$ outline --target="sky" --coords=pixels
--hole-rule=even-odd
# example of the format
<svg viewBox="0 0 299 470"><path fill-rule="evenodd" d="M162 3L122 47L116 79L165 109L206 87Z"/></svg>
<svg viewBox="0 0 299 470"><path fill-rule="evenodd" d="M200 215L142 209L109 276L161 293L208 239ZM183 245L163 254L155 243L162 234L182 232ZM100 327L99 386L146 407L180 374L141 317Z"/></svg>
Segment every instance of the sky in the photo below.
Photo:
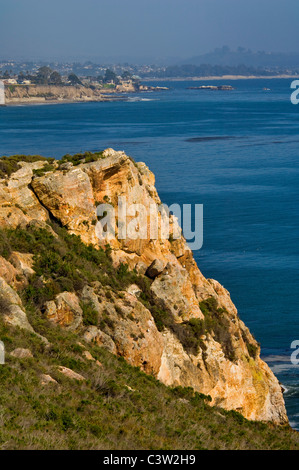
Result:
<svg viewBox="0 0 299 470"><path fill-rule="evenodd" d="M108 58L125 61L136 60L149 61L159 59L184 59L212 51L214 48L226 45L233 49L240 46L254 50L263 50L271 52L297 52L299 43L299 0L293 0L57 0L0 0L0 58L60 60L101 60Z"/></svg>

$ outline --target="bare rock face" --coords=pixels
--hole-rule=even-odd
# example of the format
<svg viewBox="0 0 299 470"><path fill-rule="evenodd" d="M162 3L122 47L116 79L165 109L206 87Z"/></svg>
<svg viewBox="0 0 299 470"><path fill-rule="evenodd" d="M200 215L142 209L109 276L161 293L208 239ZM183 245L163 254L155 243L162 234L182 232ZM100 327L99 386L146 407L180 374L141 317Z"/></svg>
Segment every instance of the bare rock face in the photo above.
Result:
<svg viewBox="0 0 299 470"><path fill-rule="evenodd" d="M211 404L230 409L235 409L244 415L247 419L271 421L284 424L287 420L278 381L265 363L259 359L256 361L249 357L244 361L241 357L237 360L233 361L226 358L220 344L211 337L205 341L206 349L203 355L202 350L198 355L187 354L179 340L170 331L163 332L164 346L161 367L157 377L167 385L174 385L191 386L199 392L207 394L213 398Z"/></svg>
<svg viewBox="0 0 299 470"><path fill-rule="evenodd" d="M141 165L145 176L142 175L138 165L133 163L131 159L123 152L117 152L112 149L108 149L102 153L104 158L96 162L81 164L82 170L85 171L89 178L93 189L94 199L97 204L104 203L110 203L115 209L118 218L118 197L125 197L127 205L138 204L143 204L148 209L152 203L155 206L161 202L154 186L154 176L148 169L145 164ZM109 242L113 250L112 255L116 265L125 262L133 269L138 262L143 261L148 266L157 258L167 261L173 257L168 249L169 242L165 239L165 248L163 242L156 240L151 240L149 236L144 239L120 239L117 236ZM99 244L105 245L107 242L98 240ZM147 221L147 230L149 235L149 218Z"/></svg>
<svg viewBox="0 0 299 470"><path fill-rule="evenodd" d="M176 264L168 263L162 274L156 278L151 287L153 293L156 300L157 305L171 313L175 318L179 322L185 321L191 318L203 318L203 315L199 307L198 302L188 275L187 271Z"/></svg>
<svg viewBox="0 0 299 470"><path fill-rule="evenodd" d="M97 243L92 221L96 220L96 212L94 199L91 184L89 179L85 172L80 168L75 168L68 172L58 171L54 173L49 173L41 177L34 178L31 185L34 191L43 205L49 210L52 215L68 228L70 232L81 236L82 240L87 243Z"/></svg>
<svg viewBox="0 0 299 470"><path fill-rule="evenodd" d="M146 228L145 239L119 238L121 227L117 227L115 237L110 240L111 254L115 267L124 262L142 275L149 275L144 280L151 283L150 288L154 308L172 319L172 324L158 330L149 305L142 303L139 290L133 287L121 293L109 292L99 284L85 287L78 295L65 292L46 304L46 314L51 321L71 329L81 328L85 342L93 341L115 354L121 355L131 364L156 377L167 385L189 386L212 397L212 403L227 409L236 409L249 419L286 423L287 419L281 388L276 378L269 368L259 357L259 347L247 328L241 320L227 290L215 280L205 278L200 271L184 238L167 240L160 235L155 239L150 232L150 221L147 217L145 227L136 227L136 231ZM99 160L73 167L69 165L39 177L33 175L33 169L41 168L44 163L25 164L6 181L0 180L0 227L15 227L38 223L50 229L46 223L52 216L72 233L80 236L83 242L93 244L96 248L106 245L107 241L97 238L97 223L96 206L101 203L112 203L119 223L118 196L125 197L127 204L143 204L148 210L152 205L157 212L160 200L156 190L154 176L144 163L134 163L125 153L107 149ZM20 298L13 289L16 270L29 275L30 262L18 254L18 261L13 257L10 264L0 259L0 312L10 324L30 329ZM82 312L80 302L92 305L98 316L98 324L86 327L82 325ZM183 328L198 328L196 339L197 345L187 343ZM159 223L168 216L172 234L181 232L176 219L162 212L159 216Z"/></svg>
<svg viewBox="0 0 299 470"><path fill-rule="evenodd" d="M115 326L110 328L111 334L117 349L117 353L122 356L131 364L139 367L147 373L157 376L161 363L161 357L163 349L163 344L161 336L157 329L151 314L136 297L130 294L126 294L124 299L119 299L116 303L116 313L118 317L115 320ZM119 313L121 310L123 317L119 320Z"/></svg>
<svg viewBox="0 0 299 470"><path fill-rule="evenodd" d="M89 361L95 361L95 359L91 354L89 351L85 350L82 354L85 358L86 359Z"/></svg>
<svg viewBox="0 0 299 470"><path fill-rule="evenodd" d="M48 319L54 323L69 328L67 329L73 330L77 329L81 325L82 321L82 310L80 306L78 297L73 293L68 292L64 292L56 296L55 301L46 302L46 308L45 313Z"/></svg>
<svg viewBox="0 0 299 470"><path fill-rule="evenodd" d="M9 261L6 259L0 256L0 275L7 283L9 285L17 290L18 290L24 287L28 284L28 277L34 274L34 270L32 269L33 261L33 255L14 252L11 255Z"/></svg>
<svg viewBox="0 0 299 470"><path fill-rule="evenodd" d="M80 374L79 374L68 368L63 366L59 366L58 369L60 373L64 375L68 378L74 380L81 381L85 381L86 379Z"/></svg>
<svg viewBox="0 0 299 470"><path fill-rule="evenodd" d="M39 202L36 196L30 187L33 176L33 170L42 168L46 162L36 162L34 163L19 163L22 167L16 172L12 174L8 181L2 180L0 178L0 227L6 227L15 228L19 225L24 227L33 219L44 221L48 220L48 212Z"/></svg>
<svg viewBox="0 0 299 470"><path fill-rule="evenodd" d="M142 291L136 284L133 284L129 286L126 291L127 291L127 293L134 296L138 298L141 295Z"/></svg>
<svg viewBox="0 0 299 470"><path fill-rule="evenodd" d="M30 277L31 276L35 273L32 267L34 262L33 261L33 255L29 253L23 253L13 252L10 257L10 260L14 267L26 277Z"/></svg>
<svg viewBox="0 0 299 470"><path fill-rule="evenodd" d="M14 350L9 354L12 356L20 359L33 358L33 355L29 349L19 348L18 348Z"/></svg>
<svg viewBox="0 0 299 470"><path fill-rule="evenodd" d="M34 332L33 327L29 324L26 313L23 309L22 302L18 294L7 284L3 278L0 278L0 315L2 315L6 323L12 326L16 326L25 329L29 331Z"/></svg>
<svg viewBox="0 0 299 470"><path fill-rule="evenodd" d="M109 335L105 333L95 326L91 326L86 329L84 336L85 341L89 342L93 342L100 346L102 346L113 354L117 355L117 351L116 346L113 340Z"/></svg>
<svg viewBox="0 0 299 470"><path fill-rule="evenodd" d="M4 258L0 256L0 277L1 277L10 285L14 287L17 287L18 283L17 278L19 274L18 270L8 261Z"/></svg>
<svg viewBox="0 0 299 470"><path fill-rule="evenodd" d="M135 265L135 268L133 269L135 269L137 273L144 275L146 272L148 268L146 264L144 262L140 261Z"/></svg>
<svg viewBox="0 0 299 470"><path fill-rule="evenodd" d="M114 354L122 356L132 365L137 366L146 372L157 376L161 363L161 359L163 348L163 341L151 314L139 300L135 293L122 292L122 297L118 297L114 296L111 302L100 302L94 299L94 294L98 299L104 297L103 291L99 287L96 295L93 290L93 296L88 296L99 316L99 326L90 326L85 330L84 339L88 342L94 342L99 345L104 347ZM84 290L82 299L86 298L86 290Z"/></svg>
<svg viewBox="0 0 299 470"><path fill-rule="evenodd" d="M80 297L82 302L86 304L90 304L97 312L101 311L101 307L98 295L96 295L94 288L90 286L85 286L82 291Z"/></svg>
<svg viewBox="0 0 299 470"><path fill-rule="evenodd" d="M49 375L47 374L41 374L40 378L41 382L42 385L46 386L51 384L58 385L58 382Z"/></svg>

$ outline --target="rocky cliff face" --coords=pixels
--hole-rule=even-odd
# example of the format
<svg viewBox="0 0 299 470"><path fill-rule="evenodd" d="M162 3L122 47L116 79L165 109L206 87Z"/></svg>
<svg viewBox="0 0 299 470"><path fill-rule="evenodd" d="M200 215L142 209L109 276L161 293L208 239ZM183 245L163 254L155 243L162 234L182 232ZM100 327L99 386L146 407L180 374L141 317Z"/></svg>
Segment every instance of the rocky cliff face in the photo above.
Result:
<svg viewBox="0 0 299 470"><path fill-rule="evenodd" d="M22 86L17 86L13 85L5 88L5 100L6 104L21 103L39 103L55 101L67 102L78 101L104 101L105 99L104 95L99 90L95 90L82 86L66 86L44 85L32 86L34 85Z"/></svg>
<svg viewBox="0 0 299 470"><path fill-rule="evenodd" d="M259 357L259 346L239 317L227 290L214 280L205 278L197 267L192 254L183 238L177 240L147 237L142 240L119 239L118 233L110 240L111 256L115 266L126 265L138 272L147 295L139 285L132 284L121 292L108 288L99 281L87 284L73 292L62 292L42 306L42 312L53 322L67 328L80 331L85 341L94 342L123 357L130 363L153 375L167 385L191 386L197 391L211 396L212 403L227 409L235 409L249 419L286 423L287 419L281 388L278 381L269 368ZM41 227L57 236L49 224L54 219L72 234L80 236L83 242L99 248L107 243L97 238L97 204L109 201L117 209L118 196L124 196L129 204L158 205L160 200L156 190L154 177L144 163L136 163L124 153L106 149L96 161L83 161L74 166L71 162L61 165L57 161L49 171L45 162L19 163L20 168L9 177L0 179L0 228ZM7 322L27 329L31 328L17 291L23 287L34 271L33 253L16 252L7 259L0 258L0 301L6 298L5 317ZM84 305L96 312L97 321L87 327L82 322ZM170 216L171 230L179 230L175 218Z"/></svg>

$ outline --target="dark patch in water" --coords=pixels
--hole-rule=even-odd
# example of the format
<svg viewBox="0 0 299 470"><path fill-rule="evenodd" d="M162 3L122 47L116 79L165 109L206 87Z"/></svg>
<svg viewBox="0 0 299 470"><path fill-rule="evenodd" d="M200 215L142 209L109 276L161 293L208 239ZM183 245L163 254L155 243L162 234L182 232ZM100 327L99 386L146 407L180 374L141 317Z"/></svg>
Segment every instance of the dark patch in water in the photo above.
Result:
<svg viewBox="0 0 299 470"><path fill-rule="evenodd" d="M274 141L271 143L278 144L285 144L294 143L298 143L299 141L299 140L289 140L287 141Z"/></svg>
<svg viewBox="0 0 299 470"><path fill-rule="evenodd" d="M231 136L203 136L205 137L201 137L189 138L184 141L189 142L205 142L217 140L229 140L235 138Z"/></svg>
<svg viewBox="0 0 299 470"><path fill-rule="evenodd" d="M249 147L262 146L269 145L269 143L251 143L253 144L248 144L238 145L238 147L242 148Z"/></svg>
<svg viewBox="0 0 299 470"><path fill-rule="evenodd" d="M251 143L249 144L239 145L239 147L245 147L258 146L262 146L276 144L278 145L285 144L299 143L299 140L288 140L286 141L277 141L261 142Z"/></svg>

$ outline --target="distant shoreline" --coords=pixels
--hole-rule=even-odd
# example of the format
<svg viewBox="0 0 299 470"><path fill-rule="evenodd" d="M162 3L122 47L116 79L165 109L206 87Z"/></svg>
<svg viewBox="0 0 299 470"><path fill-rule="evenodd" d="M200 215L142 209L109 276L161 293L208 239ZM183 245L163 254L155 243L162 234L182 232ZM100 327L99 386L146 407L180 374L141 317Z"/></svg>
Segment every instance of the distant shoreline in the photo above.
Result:
<svg viewBox="0 0 299 470"><path fill-rule="evenodd" d="M148 82L155 81L198 81L231 80L241 80L245 79L249 80L258 79L299 79L299 75L287 75L265 76L254 76L232 75L226 75L222 76L218 76L196 77L183 77L149 78L145 78L141 80Z"/></svg>
<svg viewBox="0 0 299 470"><path fill-rule="evenodd" d="M140 85L139 88L132 87L132 89L122 90L115 89L111 90L96 89L82 86L66 86L44 85L5 85L5 106L22 105L52 104L92 102L119 102L128 101L130 94L154 92L167 90L167 87L152 86Z"/></svg>
<svg viewBox="0 0 299 470"><path fill-rule="evenodd" d="M125 97L116 97L112 98L102 99L78 100L28 100L10 101L1 106L5 107L18 106L16 107L25 106L41 106L46 105L69 104L91 103L118 102L124 102L129 100Z"/></svg>

